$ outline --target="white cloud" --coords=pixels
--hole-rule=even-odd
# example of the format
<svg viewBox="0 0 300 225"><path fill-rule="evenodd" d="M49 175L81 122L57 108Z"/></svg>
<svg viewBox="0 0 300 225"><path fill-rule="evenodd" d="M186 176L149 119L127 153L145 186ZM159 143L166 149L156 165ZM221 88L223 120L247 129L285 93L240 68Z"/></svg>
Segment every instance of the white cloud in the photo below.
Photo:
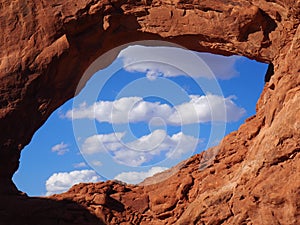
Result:
<svg viewBox="0 0 300 225"><path fill-rule="evenodd" d="M162 154L166 157L171 158L178 158L183 155L187 153L193 153L195 150L200 140L191 136L186 135L181 132L170 136L163 130L156 130L148 135L143 136L136 140L131 142L125 143L121 140L124 134L120 135L120 133L113 134L99 135L92 136L86 139L82 146L81 153L90 155L98 153L103 153L109 151L113 155L114 159L123 164L134 166L139 166L145 163L150 161L154 157Z"/></svg>
<svg viewBox="0 0 300 225"><path fill-rule="evenodd" d="M230 122L239 120L245 113L245 109L238 107L234 102L234 97L232 96L225 98L221 96L211 94L205 95L207 96L190 95L190 101L180 104L182 105L172 106L156 102L148 102L139 97L126 97L113 101L99 101L90 106L85 104L80 107L69 111L65 114L68 118L79 119L87 118L91 119L95 119L100 122L106 122L114 124L119 124L131 122L148 122L155 117L161 118L166 124L173 125L178 125L198 123L202 123L212 121L217 121Z"/></svg>
<svg viewBox="0 0 300 225"><path fill-rule="evenodd" d="M91 106L88 107L85 103L81 104L81 105L78 109L74 109L67 112L66 115L67 118L71 118L75 119L86 118L92 119L97 118L97 120L102 122L117 123L123 123L128 120L128 114L133 107L136 103L142 100L142 98L138 97L132 97L128 98L122 98L118 100L113 101L100 101L95 103Z"/></svg>
<svg viewBox="0 0 300 225"><path fill-rule="evenodd" d="M97 182L100 181L100 177L97 175L95 171L91 170L82 170L80 171L74 171L67 173L69 172L54 173L46 182L46 188L47 192L46 195L48 196L54 194L65 192L71 187L76 184L81 183Z"/></svg>
<svg viewBox="0 0 300 225"><path fill-rule="evenodd" d="M67 148L69 147L68 144L63 143L65 142L60 142L62 143L56 145L51 148L52 152L55 152L59 155L63 155L70 150Z"/></svg>
<svg viewBox="0 0 300 225"><path fill-rule="evenodd" d="M169 168L163 167L152 167L151 169L145 172L124 172L117 175L114 179L119 180L123 182L125 182L129 184L137 184L141 182L148 177L150 177L154 175L155 174L159 173L168 169Z"/></svg>
<svg viewBox="0 0 300 225"><path fill-rule="evenodd" d="M77 163L73 165L75 169L76 168L82 168L87 167L86 163L82 162L78 163Z"/></svg>
<svg viewBox="0 0 300 225"><path fill-rule="evenodd" d="M228 79L237 75L238 73L234 67L236 62L241 57L237 56L228 57L206 53L200 53L178 48L170 47L157 47L135 46L131 46L121 51L118 57L123 61L124 69L130 72L139 72L146 73L147 78L152 79L159 77L189 76L196 78L200 77L211 78L212 76L210 69L216 77L220 79ZM206 65L199 59L200 57L206 64Z"/></svg>
<svg viewBox="0 0 300 225"><path fill-rule="evenodd" d="M103 165L101 161L100 161L95 160L91 162L92 165L96 167L99 167Z"/></svg>
<svg viewBox="0 0 300 225"><path fill-rule="evenodd" d="M207 53L201 53L197 52L196 54L205 62L214 74L216 78L224 80L229 79L233 77L238 76L239 74L235 67L236 62L241 59L241 56L231 56L229 57Z"/></svg>
<svg viewBox="0 0 300 225"><path fill-rule="evenodd" d="M105 152L107 147L111 151L113 151L123 146L121 145L123 144L119 143L121 139L124 135L124 133L112 133L110 134L105 134L95 135L87 138L84 142L82 146L82 152L85 154L92 154L100 152Z"/></svg>
<svg viewBox="0 0 300 225"><path fill-rule="evenodd" d="M168 119L169 124L179 125L180 123L185 124L202 123L211 121L215 121L230 122L237 121L246 113L245 109L239 107L233 102L234 96L232 96L225 98L215 95L209 94L205 96L191 95L190 97L190 101L182 104L176 107L177 111L170 115Z"/></svg>

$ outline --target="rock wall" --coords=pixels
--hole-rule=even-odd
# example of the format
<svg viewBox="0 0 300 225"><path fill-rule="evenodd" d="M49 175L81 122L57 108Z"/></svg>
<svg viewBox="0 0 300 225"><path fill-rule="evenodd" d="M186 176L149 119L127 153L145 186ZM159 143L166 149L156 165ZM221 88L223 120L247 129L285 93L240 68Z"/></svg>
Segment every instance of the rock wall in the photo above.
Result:
<svg viewBox="0 0 300 225"><path fill-rule="evenodd" d="M299 64L300 30L299 26L300 2L296 0L275 0L271 1L257 0L193 0L155 0L151 1L109 0L44 1L0 0L0 23L1 27L0 44L0 186L1 199L17 192L11 180L13 173L17 170L20 152L30 141L31 137L55 109L74 96L77 85L86 68L99 56L113 48L132 41L143 40L164 40L180 44L190 49L226 55L238 54L273 65L268 74L264 90L257 104L257 115L251 118L235 132L226 137L218 147L219 153L209 168L201 171L199 167L211 149L201 155L197 155L183 163L183 169L162 183L142 187L121 185L113 182L85 185L78 185L65 194L35 201L24 196L10 198L16 203L3 207L1 202L0 214L6 224L16 224L29 218L30 209L35 210L39 201L47 201L45 208L41 207L40 212L45 212L45 217L31 218L31 224L68 224L88 224L87 220L102 223L123 224L170 224L300 224L300 170L299 166L300 138L300 87ZM95 217L91 219L79 210L62 203L63 213L55 214L60 222L56 222L46 211L55 212L56 200L73 201L89 214ZM113 61L116 56L110 56L103 64L103 68ZM26 203L30 206L25 213L18 213Z"/></svg>

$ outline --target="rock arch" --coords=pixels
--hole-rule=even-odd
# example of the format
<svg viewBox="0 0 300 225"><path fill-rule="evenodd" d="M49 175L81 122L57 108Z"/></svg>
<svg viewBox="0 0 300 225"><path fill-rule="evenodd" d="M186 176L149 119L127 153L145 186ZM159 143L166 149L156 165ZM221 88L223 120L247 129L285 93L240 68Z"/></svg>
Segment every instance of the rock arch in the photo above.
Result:
<svg viewBox="0 0 300 225"><path fill-rule="evenodd" d="M299 119L300 95L299 89L300 79L299 73L300 67L297 63L299 61L300 33L299 25L300 7L299 1L235 0L192 1L166 0L137 1L125 0L86 0L66 1L58 0L49 2L45 1L0 0L1 36L0 41L0 193L17 192L11 181L12 174L17 170L20 152L30 141L33 134L45 121L54 110L73 96L78 82L86 68L100 55L121 44L144 39L171 41L193 50L228 55L239 54L261 62L272 63L274 74L268 80L257 106L257 115L249 119L237 132L226 137L220 146L221 150L218 157L221 166L227 164L235 168L242 161L246 172L257 171L257 175L266 176L273 170L281 172L277 166L283 163L289 168L295 168L296 159L299 163L300 140L299 133L300 123ZM287 197L293 206L296 200L295 194ZM111 56L102 66L108 65L116 56ZM270 182L276 186L276 179L281 179L276 175ZM296 179L297 174L290 174L290 179ZM290 186L290 191L295 190L296 184Z"/></svg>

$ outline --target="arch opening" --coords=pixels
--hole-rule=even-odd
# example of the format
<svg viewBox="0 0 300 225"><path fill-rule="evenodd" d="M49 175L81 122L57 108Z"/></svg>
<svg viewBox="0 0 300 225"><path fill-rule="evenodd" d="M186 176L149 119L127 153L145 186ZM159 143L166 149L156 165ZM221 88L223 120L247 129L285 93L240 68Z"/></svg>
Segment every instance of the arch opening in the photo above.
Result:
<svg viewBox="0 0 300 225"><path fill-rule="evenodd" d="M148 47L136 45L124 49L108 68L96 72L95 66L91 70L93 75L79 95L66 103L54 112L45 124L35 135L29 146L22 152L21 165L19 171L14 175L14 180L18 187L30 195L41 195L58 193L66 190L73 184L80 182L94 182L107 179L116 179L136 184L146 177L174 166L181 161L208 148L218 144L223 136L238 129L245 119L255 114L255 105L264 85L264 75L267 69L267 65L250 60L244 57L234 56L229 57L188 51L187 55L174 47ZM195 63L187 63L186 58L190 54L194 57L199 57L203 65L201 73ZM166 58L173 58L174 62L170 65L159 57ZM226 112L226 116L217 114L222 111ZM96 94L87 90L97 90ZM181 68L180 64L189 66ZM224 105L220 109L218 104ZM168 160L173 156L175 160ZM192 105L194 112L190 111ZM190 151L184 152L185 148ZM198 113L204 111L208 113Z"/></svg>

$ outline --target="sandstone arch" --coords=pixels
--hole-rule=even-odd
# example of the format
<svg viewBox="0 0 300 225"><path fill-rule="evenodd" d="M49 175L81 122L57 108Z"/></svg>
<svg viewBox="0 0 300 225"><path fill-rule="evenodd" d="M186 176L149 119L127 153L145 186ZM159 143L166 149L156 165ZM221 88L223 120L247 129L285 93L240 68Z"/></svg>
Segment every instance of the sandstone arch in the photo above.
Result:
<svg viewBox="0 0 300 225"><path fill-rule="evenodd" d="M16 171L21 150L30 140L33 134L45 121L53 111L67 100L73 97L76 86L84 71L95 58L112 48L131 41L150 39L158 39L174 42L193 50L204 51L226 55L238 54L274 65L274 74L267 83L257 105L257 115L249 120L235 133L225 138L221 145L216 168L220 168L226 164L233 168L244 168L245 176L238 179L245 179L246 175L259 177L260 185L264 176L279 172L272 180L267 181L276 187L273 192L281 196L279 183L282 163L286 166L284 170L289 176L288 180L290 193L285 199L286 207L290 207L295 211L281 217L295 219L297 210L296 200L299 196L299 184L298 173L293 171L299 171L299 134L300 122L298 117L300 109L299 74L300 66L296 63L299 61L300 33L299 25L300 3L296 0L291 1L279 0L270 1L264 0L239 1L235 0L194 1L164 0L141 1L121 0L96 1L90 0L64 1L60 0L48 2L44 1L0 0L1 33L0 38L0 165L0 193L17 192L11 181L12 174ZM190 217L182 215L182 220L189 221L194 216L191 210ZM231 218L236 213L232 212L222 219ZM266 197L264 205L271 200ZM263 215L263 210L254 212ZM238 180L242 186L245 181ZM248 215L244 218L255 218ZM108 59L108 63L113 59Z"/></svg>

